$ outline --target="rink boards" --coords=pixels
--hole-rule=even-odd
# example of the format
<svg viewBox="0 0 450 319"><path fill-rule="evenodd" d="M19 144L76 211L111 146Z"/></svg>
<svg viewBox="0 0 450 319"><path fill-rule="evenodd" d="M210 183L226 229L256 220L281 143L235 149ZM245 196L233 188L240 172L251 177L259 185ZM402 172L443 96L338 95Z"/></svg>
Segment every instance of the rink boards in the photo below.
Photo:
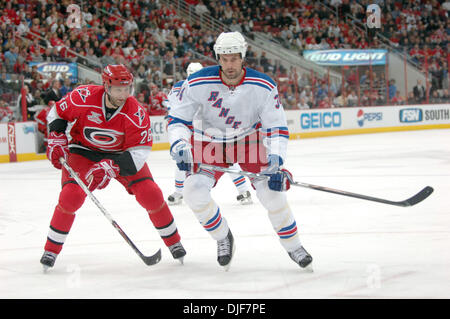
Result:
<svg viewBox="0 0 450 319"><path fill-rule="evenodd" d="M429 129L450 128L450 104L435 104L431 105L419 105L397 106L365 107L339 108L300 110L287 110L286 115L291 139L371 133L381 132ZM15 162L46 159L45 154L40 154L38 150L42 148L43 137L37 130L36 122L18 122L16 123L0 123L0 162ZM163 116L151 116L153 139L153 150L169 150L167 131L167 123Z"/></svg>

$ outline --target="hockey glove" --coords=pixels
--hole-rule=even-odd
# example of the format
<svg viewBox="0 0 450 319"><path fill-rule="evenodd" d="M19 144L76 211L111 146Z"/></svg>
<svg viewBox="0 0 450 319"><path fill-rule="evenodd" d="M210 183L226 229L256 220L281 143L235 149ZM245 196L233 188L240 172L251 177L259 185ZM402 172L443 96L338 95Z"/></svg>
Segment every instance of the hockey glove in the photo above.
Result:
<svg viewBox="0 0 450 319"><path fill-rule="evenodd" d="M115 164L111 159L105 159L93 165L92 167L87 173L85 177L86 181L89 183L88 187L90 191L97 189L102 189L106 187L109 183L112 178L119 176L120 170L119 166Z"/></svg>
<svg viewBox="0 0 450 319"><path fill-rule="evenodd" d="M290 188L290 184L289 180L292 180L292 174L287 170L281 168L283 162L282 158L277 155L271 154L268 157L268 167L264 171L260 172L265 175L269 176L268 185L270 190L277 191L281 192L286 191Z"/></svg>
<svg viewBox="0 0 450 319"><path fill-rule="evenodd" d="M274 191L279 191L281 192L286 191L290 189L290 180L292 180L292 175L289 171L285 169L281 169L275 173L270 176L268 183L269 188Z"/></svg>
<svg viewBox="0 0 450 319"><path fill-rule="evenodd" d="M184 171L192 171L193 167L192 145L183 139L179 139L173 143L170 149L170 153L173 159L175 160L179 170Z"/></svg>
<svg viewBox="0 0 450 319"><path fill-rule="evenodd" d="M68 140L65 133L60 133L53 131L51 131L48 137L47 153L47 157L52 163L55 168L60 169L63 167L59 160L62 157L67 160L68 152L69 154L68 144Z"/></svg>

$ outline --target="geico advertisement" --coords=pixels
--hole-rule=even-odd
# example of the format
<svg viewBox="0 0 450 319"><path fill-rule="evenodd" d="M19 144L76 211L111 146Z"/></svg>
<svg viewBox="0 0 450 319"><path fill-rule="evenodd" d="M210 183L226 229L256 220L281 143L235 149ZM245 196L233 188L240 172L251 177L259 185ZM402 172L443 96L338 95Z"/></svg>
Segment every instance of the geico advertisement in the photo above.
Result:
<svg viewBox="0 0 450 319"><path fill-rule="evenodd" d="M406 107L401 108L398 112L398 116L400 123L405 124L439 124L450 123L450 105L446 104L438 104L434 105L414 105Z"/></svg>
<svg viewBox="0 0 450 319"><path fill-rule="evenodd" d="M326 111L314 111L302 113L300 116L300 126L302 130L319 129L334 129L342 127L342 114L340 111L328 110Z"/></svg>
<svg viewBox="0 0 450 319"><path fill-rule="evenodd" d="M373 107L369 108L364 108L327 109L317 110L298 111L297 115L299 119L298 126L294 128L295 132L339 130L365 128L385 126L394 125L396 119L395 112L390 111L385 107ZM287 118L292 120L292 115Z"/></svg>

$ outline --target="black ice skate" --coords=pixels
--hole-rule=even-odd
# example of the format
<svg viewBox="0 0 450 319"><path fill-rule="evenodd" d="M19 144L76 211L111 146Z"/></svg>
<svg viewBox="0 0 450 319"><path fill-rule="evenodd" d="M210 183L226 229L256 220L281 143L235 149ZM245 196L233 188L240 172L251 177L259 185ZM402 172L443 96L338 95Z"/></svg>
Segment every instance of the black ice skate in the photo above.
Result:
<svg viewBox="0 0 450 319"><path fill-rule="evenodd" d="M227 235L224 239L217 241L217 247L218 257L217 259L219 264L224 267L225 270L228 271L231 263L235 248L233 235L232 234L230 230L229 231Z"/></svg>
<svg viewBox="0 0 450 319"><path fill-rule="evenodd" d="M174 259L178 260L182 265L184 262L184 257L186 254L186 252L184 248L181 243L182 242L178 242L168 247Z"/></svg>
<svg viewBox="0 0 450 319"><path fill-rule="evenodd" d="M312 265L312 257L301 245L301 247L297 249L292 252L288 252L290 258L302 268L309 271L313 272Z"/></svg>
<svg viewBox="0 0 450 319"><path fill-rule="evenodd" d="M183 197L181 193L177 192L172 193L174 194L169 195L167 201L170 206L180 205L182 202Z"/></svg>
<svg viewBox="0 0 450 319"><path fill-rule="evenodd" d="M43 266L44 268L44 272L46 272L49 268L53 267L57 256L58 255L52 252L46 251L45 251L42 257L41 258L40 262Z"/></svg>
<svg viewBox="0 0 450 319"><path fill-rule="evenodd" d="M247 191L240 193L237 197L237 201L242 205L249 205L253 203L251 196L251 193L248 191Z"/></svg>

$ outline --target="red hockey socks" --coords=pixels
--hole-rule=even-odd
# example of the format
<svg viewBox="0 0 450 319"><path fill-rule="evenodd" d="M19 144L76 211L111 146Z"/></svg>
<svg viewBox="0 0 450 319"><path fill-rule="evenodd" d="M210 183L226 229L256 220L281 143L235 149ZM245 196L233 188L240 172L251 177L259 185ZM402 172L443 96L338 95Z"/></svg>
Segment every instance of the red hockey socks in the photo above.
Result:
<svg viewBox="0 0 450 319"><path fill-rule="evenodd" d="M45 246L45 250L58 254L59 254L70 230L75 218L75 213L83 204L86 196L82 189L77 185L72 183L67 183L63 188L60 194L58 204L55 209L52 219L50 223L50 227Z"/></svg>
<svg viewBox="0 0 450 319"><path fill-rule="evenodd" d="M47 239L44 250L59 254L61 250L75 218L75 214L63 212L59 205L55 209L50 225L50 228L48 234Z"/></svg>
<svg viewBox="0 0 450 319"><path fill-rule="evenodd" d="M159 210L155 211L149 211L149 215L150 219L167 247L168 247L180 241L180 237L173 217L170 211L166 202L163 203Z"/></svg>

